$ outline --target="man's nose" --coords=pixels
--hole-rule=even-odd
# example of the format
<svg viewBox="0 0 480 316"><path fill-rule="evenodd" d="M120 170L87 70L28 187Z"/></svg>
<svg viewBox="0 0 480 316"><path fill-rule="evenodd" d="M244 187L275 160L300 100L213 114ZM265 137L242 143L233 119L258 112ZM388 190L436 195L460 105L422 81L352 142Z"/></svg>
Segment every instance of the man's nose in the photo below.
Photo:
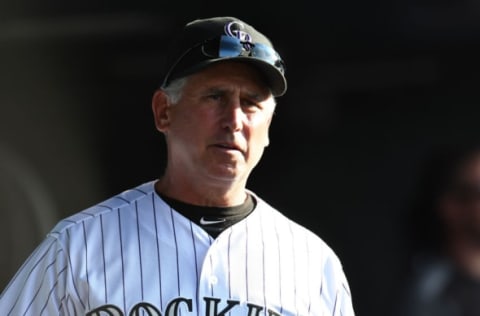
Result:
<svg viewBox="0 0 480 316"><path fill-rule="evenodd" d="M222 127L226 128L232 131L236 131L241 129L244 116L244 114L239 100L233 100L226 105L223 109Z"/></svg>

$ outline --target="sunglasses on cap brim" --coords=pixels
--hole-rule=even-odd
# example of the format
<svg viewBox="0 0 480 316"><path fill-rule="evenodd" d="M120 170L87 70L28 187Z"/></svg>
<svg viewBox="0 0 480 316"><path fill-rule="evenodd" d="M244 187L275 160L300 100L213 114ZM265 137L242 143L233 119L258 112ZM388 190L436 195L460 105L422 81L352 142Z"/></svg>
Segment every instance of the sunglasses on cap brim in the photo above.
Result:
<svg viewBox="0 0 480 316"><path fill-rule="evenodd" d="M270 46L260 43L253 43L241 40L235 37L223 35L218 38L207 40L188 49L185 53L181 55L170 69L165 78L163 86L166 86L170 79L171 74L173 73L177 65L189 54L196 49L200 49L202 54L210 59L244 57L248 57L263 61L275 67L280 72L284 75L285 69L285 64L276 51Z"/></svg>

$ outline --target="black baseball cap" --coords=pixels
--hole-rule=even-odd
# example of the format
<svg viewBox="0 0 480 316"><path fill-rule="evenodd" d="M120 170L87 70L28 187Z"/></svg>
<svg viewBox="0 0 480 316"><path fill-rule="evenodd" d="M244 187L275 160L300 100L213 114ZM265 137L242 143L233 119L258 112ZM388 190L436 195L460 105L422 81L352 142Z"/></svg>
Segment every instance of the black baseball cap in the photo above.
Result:
<svg viewBox="0 0 480 316"><path fill-rule="evenodd" d="M250 63L258 68L264 76L267 84L270 88L274 96L281 96L286 92L287 86L284 63L268 38L246 22L234 17L226 16L224 17L215 17L195 20L188 23L183 27L168 49L164 66L164 73L162 87L166 87L171 81L194 73L216 62L228 60L233 60Z"/></svg>

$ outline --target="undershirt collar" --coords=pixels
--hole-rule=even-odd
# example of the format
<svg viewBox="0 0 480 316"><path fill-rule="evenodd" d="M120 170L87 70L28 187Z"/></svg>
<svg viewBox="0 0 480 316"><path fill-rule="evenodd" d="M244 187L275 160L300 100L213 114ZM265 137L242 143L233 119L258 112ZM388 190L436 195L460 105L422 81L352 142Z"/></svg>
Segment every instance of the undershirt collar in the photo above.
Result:
<svg viewBox="0 0 480 316"><path fill-rule="evenodd" d="M209 207L196 205L183 202L166 196L157 192L160 196L169 206L201 227L213 237L216 238L222 231L246 217L253 211L256 205L255 200L249 193L244 203L240 205L229 207Z"/></svg>

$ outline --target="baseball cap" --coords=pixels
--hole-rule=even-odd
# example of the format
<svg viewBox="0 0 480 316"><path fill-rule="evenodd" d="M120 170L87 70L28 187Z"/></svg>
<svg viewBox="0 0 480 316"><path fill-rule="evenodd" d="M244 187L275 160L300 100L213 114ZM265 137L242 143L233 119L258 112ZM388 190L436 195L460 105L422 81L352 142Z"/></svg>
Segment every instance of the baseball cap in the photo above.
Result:
<svg viewBox="0 0 480 316"><path fill-rule="evenodd" d="M275 50L271 42L267 37L245 22L235 17L225 16L199 19L190 22L185 25L172 43L167 52L162 87L166 87L171 81L194 73L216 62L228 60L236 60L254 65L262 72L274 96L281 96L286 92L287 86L285 75L285 66L280 56Z"/></svg>

